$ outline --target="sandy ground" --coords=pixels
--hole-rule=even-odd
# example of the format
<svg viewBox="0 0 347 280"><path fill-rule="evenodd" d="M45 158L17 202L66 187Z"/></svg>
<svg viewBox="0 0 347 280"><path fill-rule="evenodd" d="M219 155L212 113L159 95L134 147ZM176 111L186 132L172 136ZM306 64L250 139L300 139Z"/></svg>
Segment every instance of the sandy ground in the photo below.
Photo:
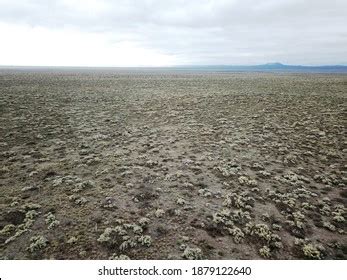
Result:
<svg viewBox="0 0 347 280"><path fill-rule="evenodd" d="M116 259L120 258L143 259L305 259L347 259L346 221L347 183L346 174L346 117L347 75L291 74L211 74L98 72L38 71L2 71L0 77L0 259Z"/></svg>

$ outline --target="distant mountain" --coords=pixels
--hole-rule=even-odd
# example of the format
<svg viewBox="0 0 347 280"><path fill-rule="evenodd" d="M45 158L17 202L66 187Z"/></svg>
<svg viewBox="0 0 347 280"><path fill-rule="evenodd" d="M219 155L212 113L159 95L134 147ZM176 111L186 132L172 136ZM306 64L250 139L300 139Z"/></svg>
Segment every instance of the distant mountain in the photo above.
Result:
<svg viewBox="0 0 347 280"><path fill-rule="evenodd" d="M279 67L286 66L284 64L277 62L273 62L275 63L270 63L264 64L264 66L273 67Z"/></svg>
<svg viewBox="0 0 347 280"><path fill-rule="evenodd" d="M294 65L287 65L276 62L277 63L269 63L267 64L254 66L255 68L260 69L264 69L281 70L286 71L313 72L347 72L347 66L339 65L330 65L314 66Z"/></svg>
<svg viewBox="0 0 347 280"><path fill-rule="evenodd" d="M291 72L295 73L296 72L303 73L307 72L308 73L347 73L347 66L341 65L331 65L315 66L293 65L287 65L277 62L273 63L269 63L260 65L215 65L193 66L184 66L181 68L188 70L202 71L223 72ZM178 68L177 66L173 68Z"/></svg>

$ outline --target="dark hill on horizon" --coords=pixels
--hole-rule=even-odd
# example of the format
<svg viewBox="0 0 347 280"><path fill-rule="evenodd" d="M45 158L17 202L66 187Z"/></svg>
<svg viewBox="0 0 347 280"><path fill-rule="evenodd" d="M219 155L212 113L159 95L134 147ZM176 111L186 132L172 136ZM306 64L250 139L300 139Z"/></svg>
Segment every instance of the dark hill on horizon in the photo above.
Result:
<svg viewBox="0 0 347 280"><path fill-rule="evenodd" d="M316 66L294 65L287 65L277 62L273 63L270 63L258 65L208 65L194 66L196 65L190 66L181 66L180 68L188 70L206 71L229 72L289 72L295 72L306 73L304 72L313 73L347 73L347 66L343 65L328 65Z"/></svg>

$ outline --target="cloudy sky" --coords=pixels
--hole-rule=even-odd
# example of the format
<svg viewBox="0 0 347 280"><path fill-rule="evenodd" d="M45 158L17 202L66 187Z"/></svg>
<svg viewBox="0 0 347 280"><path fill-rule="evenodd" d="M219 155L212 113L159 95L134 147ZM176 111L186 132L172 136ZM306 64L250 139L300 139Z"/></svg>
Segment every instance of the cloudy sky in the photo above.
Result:
<svg viewBox="0 0 347 280"><path fill-rule="evenodd" d="M329 64L347 64L347 0L161 0L0 0L0 65L46 65L87 66L148 66L226 64L241 65L260 64L270 62L281 62L287 64L304 64L308 65Z"/></svg>

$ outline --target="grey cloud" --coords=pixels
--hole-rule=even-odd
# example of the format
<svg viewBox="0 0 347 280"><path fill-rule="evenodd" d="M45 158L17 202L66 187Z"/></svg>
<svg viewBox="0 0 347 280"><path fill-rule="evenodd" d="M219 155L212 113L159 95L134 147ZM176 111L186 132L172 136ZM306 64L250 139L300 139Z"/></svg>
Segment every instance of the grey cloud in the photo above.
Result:
<svg viewBox="0 0 347 280"><path fill-rule="evenodd" d="M10 1L0 0L0 22L5 22L50 28L74 28L86 32L94 32L105 33L111 43L125 40L132 41L141 46L174 55L178 58L177 64L250 64L277 61L293 64L347 64L347 54L345 50L347 45L347 1L341 0L267 0L263 1L251 0L192 0L188 1L176 0L162 1L158 0L106 1L92 1L92 3L101 3L100 9L87 8L89 1L68 1L58 0L50 1L46 0Z"/></svg>

